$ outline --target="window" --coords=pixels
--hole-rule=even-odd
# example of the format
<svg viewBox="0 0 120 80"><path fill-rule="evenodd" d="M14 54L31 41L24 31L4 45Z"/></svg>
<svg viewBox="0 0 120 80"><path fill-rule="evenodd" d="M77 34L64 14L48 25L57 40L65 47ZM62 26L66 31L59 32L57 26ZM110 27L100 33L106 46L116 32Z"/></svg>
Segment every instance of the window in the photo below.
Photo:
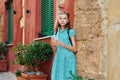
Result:
<svg viewBox="0 0 120 80"><path fill-rule="evenodd" d="M12 17L13 12L12 9L13 11L12 6L12 0L8 0L5 4L6 4L6 6L8 13L8 37L7 42L8 44L12 43L12 31L13 33L12 29L12 25L13 27L12 22L13 20Z"/></svg>
<svg viewBox="0 0 120 80"><path fill-rule="evenodd" d="M48 36L52 35L54 26L54 0L40 0L42 1L42 5L41 8L42 6L41 16L41 20L42 24L41 22L42 30L42 36Z"/></svg>

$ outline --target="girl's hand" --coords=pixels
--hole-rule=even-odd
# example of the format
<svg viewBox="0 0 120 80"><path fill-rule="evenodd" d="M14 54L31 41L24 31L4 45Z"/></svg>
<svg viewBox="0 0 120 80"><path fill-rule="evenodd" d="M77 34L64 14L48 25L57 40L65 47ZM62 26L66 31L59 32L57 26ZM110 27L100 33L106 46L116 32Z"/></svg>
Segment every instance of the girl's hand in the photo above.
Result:
<svg viewBox="0 0 120 80"><path fill-rule="evenodd" d="M66 48L74 52L75 54L77 52L75 39L75 36L72 36L71 38L72 42L72 46L69 46L58 40L52 39L51 40L51 45L54 45L56 47L57 46L61 46Z"/></svg>
<svg viewBox="0 0 120 80"><path fill-rule="evenodd" d="M61 41L53 39L51 39L51 45L58 46L63 46L65 44L61 42Z"/></svg>
<svg viewBox="0 0 120 80"><path fill-rule="evenodd" d="M51 45L56 46L57 44L57 40L56 40L52 38L51 41Z"/></svg>
<svg viewBox="0 0 120 80"><path fill-rule="evenodd" d="M64 43L60 42L62 41L57 40L56 43L56 45L60 46L64 46Z"/></svg>

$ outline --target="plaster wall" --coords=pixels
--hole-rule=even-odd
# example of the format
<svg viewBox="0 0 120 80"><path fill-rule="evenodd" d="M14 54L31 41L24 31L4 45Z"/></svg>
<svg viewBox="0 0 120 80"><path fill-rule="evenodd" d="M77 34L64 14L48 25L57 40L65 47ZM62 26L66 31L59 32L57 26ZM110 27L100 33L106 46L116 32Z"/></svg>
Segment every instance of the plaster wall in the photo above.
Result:
<svg viewBox="0 0 120 80"><path fill-rule="evenodd" d="M108 33L109 31L108 36L108 80L119 80L120 78L119 73L120 75L120 10L119 3L120 5L120 0L109 0L108 11Z"/></svg>

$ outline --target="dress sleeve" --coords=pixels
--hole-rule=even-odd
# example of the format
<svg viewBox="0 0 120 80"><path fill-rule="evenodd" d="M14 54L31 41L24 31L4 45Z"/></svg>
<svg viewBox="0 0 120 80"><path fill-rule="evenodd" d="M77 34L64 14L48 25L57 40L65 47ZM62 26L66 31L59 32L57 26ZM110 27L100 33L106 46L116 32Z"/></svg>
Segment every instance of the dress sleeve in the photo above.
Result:
<svg viewBox="0 0 120 80"><path fill-rule="evenodd" d="M71 29L70 29L69 33L70 37L73 36L77 35L76 34L75 30Z"/></svg>
<svg viewBox="0 0 120 80"><path fill-rule="evenodd" d="M58 40L58 36L57 32L54 32L52 36L52 38Z"/></svg>

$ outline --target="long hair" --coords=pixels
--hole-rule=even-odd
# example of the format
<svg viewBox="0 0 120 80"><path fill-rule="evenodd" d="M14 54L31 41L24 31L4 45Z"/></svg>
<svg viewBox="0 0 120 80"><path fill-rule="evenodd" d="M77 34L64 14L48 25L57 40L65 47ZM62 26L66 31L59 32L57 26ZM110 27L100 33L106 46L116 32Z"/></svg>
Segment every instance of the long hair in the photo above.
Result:
<svg viewBox="0 0 120 80"><path fill-rule="evenodd" d="M54 32L57 32L59 30L57 29L61 27L61 26L58 21L57 21L54 26ZM70 16L70 14L69 13L65 11L62 11L58 13L58 15L63 14L67 15L68 20ZM70 21L69 19L69 22L65 25L65 29L66 28L70 29L71 28Z"/></svg>

